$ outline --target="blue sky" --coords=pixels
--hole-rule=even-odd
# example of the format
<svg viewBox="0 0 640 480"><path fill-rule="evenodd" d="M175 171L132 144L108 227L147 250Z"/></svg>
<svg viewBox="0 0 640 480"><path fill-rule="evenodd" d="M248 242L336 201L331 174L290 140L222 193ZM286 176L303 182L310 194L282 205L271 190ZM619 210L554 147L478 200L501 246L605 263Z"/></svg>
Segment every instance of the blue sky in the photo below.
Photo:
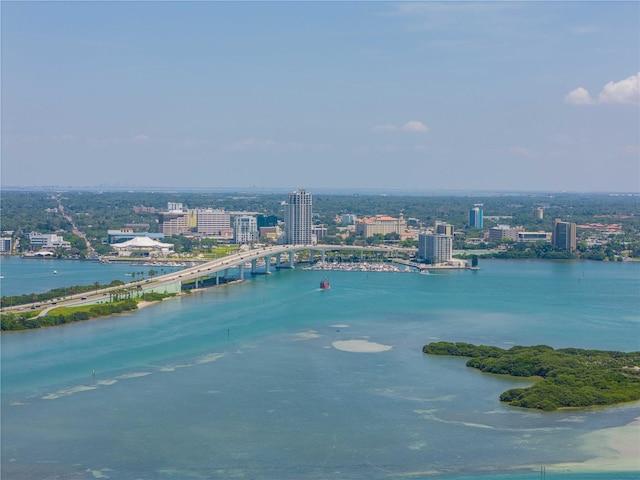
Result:
<svg viewBox="0 0 640 480"><path fill-rule="evenodd" d="M332 188L347 189L640 191L640 3L634 2L36 2L1 2L2 144L1 182L2 186L99 186L201 188Z"/></svg>

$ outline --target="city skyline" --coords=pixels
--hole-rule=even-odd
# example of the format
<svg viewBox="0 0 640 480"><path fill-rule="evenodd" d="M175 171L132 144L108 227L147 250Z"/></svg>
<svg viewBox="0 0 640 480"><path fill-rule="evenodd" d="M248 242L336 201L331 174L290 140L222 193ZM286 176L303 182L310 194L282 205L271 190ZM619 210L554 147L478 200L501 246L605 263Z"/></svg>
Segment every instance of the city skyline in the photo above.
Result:
<svg viewBox="0 0 640 480"><path fill-rule="evenodd" d="M551 191L640 192L640 170L640 39L640 4L633 2L191 2L2 2L2 187L31 186L236 189L377 189L435 191Z"/></svg>

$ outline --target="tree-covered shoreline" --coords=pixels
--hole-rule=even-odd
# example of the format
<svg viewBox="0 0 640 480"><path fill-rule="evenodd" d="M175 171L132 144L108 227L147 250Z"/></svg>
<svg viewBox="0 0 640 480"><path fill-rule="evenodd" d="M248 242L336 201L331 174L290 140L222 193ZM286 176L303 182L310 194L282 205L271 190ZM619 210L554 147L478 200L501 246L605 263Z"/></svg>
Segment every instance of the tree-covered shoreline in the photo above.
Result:
<svg viewBox="0 0 640 480"><path fill-rule="evenodd" d="M529 346L515 346L507 350L498 347L482 345L478 346L466 343L434 342L423 346L423 353L427 354L471 357L465 365L475 368L487 373L502 374L523 377L537 377L541 379L529 387L511 389L501 394L500 400L513 406L551 411L560 408L583 407L614 404L640 400L640 351L627 353L614 351L588 350L573 348L554 349L545 345Z"/></svg>
<svg viewBox="0 0 640 480"><path fill-rule="evenodd" d="M30 311L11 313L1 313L0 318L1 331L17 331L34 329L84 321L91 319L119 314L137 310L139 301L151 302L160 301L169 297L175 296L175 294L164 294L151 292L143 294L140 298L126 298L121 300L104 303L84 305L73 307L59 307L52 310L46 315L39 316L40 311Z"/></svg>

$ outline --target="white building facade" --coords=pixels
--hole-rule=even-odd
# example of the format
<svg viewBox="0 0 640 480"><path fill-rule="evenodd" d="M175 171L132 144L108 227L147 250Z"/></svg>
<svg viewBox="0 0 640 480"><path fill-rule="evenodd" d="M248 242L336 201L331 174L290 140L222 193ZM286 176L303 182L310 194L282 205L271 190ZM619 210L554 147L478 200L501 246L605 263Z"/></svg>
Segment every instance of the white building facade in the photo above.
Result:
<svg viewBox="0 0 640 480"><path fill-rule="evenodd" d="M428 263L433 264L446 263L452 259L453 247L453 237L448 235L440 234L421 233L418 237L418 254L421 259Z"/></svg>
<svg viewBox="0 0 640 480"><path fill-rule="evenodd" d="M243 215L235 217L234 222L234 242L237 244L244 244L257 241L259 237L259 233L256 216Z"/></svg>
<svg viewBox="0 0 640 480"><path fill-rule="evenodd" d="M308 192L304 190L296 190L288 194L288 200L285 206L284 216L285 224L285 233L284 244L311 244L312 242L312 195Z"/></svg>

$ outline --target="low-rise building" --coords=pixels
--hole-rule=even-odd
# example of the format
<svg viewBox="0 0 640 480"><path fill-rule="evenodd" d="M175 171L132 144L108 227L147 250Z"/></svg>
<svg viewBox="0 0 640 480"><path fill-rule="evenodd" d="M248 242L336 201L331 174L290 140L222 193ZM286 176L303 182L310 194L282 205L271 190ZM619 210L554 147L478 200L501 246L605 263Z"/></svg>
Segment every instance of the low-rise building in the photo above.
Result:
<svg viewBox="0 0 640 480"><path fill-rule="evenodd" d="M489 241L498 243L504 240L518 241L518 234L523 228L514 228L504 225L498 225L497 227L493 227L489 229Z"/></svg>
<svg viewBox="0 0 640 480"><path fill-rule="evenodd" d="M119 256L167 256L174 253L174 245L169 243L162 243L154 240L148 237L136 237L132 239L121 243L112 244L112 246L116 251Z"/></svg>
<svg viewBox="0 0 640 480"><path fill-rule="evenodd" d="M538 232L531 232L521 231L518 232L517 241L522 242L544 241L551 242L551 232L546 232L542 231Z"/></svg>
<svg viewBox="0 0 640 480"><path fill-rule="evenodd" d="M3 237L1 238L0 239L0 253L10 253L12 250L12 238L10 237Z"/></svg>
<svg viewBox="0 0 640 480"><path fill-rule="evenodd" d="M125 228L121 229L115 229L107 231L108 235L108 244L120 243L125 241L130 240L136 237L146 237L151 238L155 240L159 240L164 237L163 233L137 232L134 231L133 228Z"/></svg>
<svg viewBox="0 0 640 480"><path fill-rule="evenodd" d="M43 234L36 232L32 232L27 235L29 239L31 246L38 247L45 250L53 250L57 248L61 248L65 250L70 250L71 246L70 242L66 241L60 236L56 234Z"/></svg>

